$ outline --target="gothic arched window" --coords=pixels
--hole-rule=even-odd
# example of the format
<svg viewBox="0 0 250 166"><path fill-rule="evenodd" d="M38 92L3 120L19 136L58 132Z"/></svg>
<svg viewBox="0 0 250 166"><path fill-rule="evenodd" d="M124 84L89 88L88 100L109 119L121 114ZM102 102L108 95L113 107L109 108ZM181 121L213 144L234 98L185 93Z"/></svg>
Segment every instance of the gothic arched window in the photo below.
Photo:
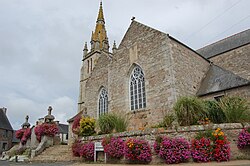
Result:
<svg viewBox="0 0 250 166"><path fill-rule="evenodd" d="M107 92L103 87L100 92L99 99L99 103L98 116L99 116L108 112L108 94Z"/></svg>
<svg viewBox="0 0 250 166"><path fill-rule="evenodd" d="M131 110L135 110L143 108L147 107L146 106L146 100L145 85L145 81L144 74L142 70L139 66L135 66L131 74L130 79L130 100Z"/></svg>

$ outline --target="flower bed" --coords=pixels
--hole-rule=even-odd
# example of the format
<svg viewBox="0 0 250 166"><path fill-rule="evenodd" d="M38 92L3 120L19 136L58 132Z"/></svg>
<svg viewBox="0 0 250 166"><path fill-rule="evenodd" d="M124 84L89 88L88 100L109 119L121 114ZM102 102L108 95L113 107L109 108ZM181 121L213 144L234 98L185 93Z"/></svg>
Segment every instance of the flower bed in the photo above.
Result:
<svg viewBox="0 0 250 166"><path fill-rule="evenodd" d="M21 129L17 130L15 134L16 138L21 140L21 144L24 145L25 145L27 141L31 136L31 129L29 128L25 128L27 129Z"/></svg>
<svg viewBox="0 0 250 166"><path fill-rule="evenodd" d="M34 130L36 135L36 137L39 142L41 142L41 140L42 136L47 135L45 136L53 137L57 134L59 129L58 128L56 124L52 124L44 123L43 124L36 126Z"/></svg>
<svg viewBox="0 0 250 166"><path fill-rule="evenodd" d="M178 163L185 162L190 158L190 147L188 141L182 138L176 138L172 139L165 137L162 138L157 140L161 140L161 142L158 141L158 142L154 144L154 148L156 153L158 153L158 156L165 160L166 163L169 164L174 164Z"/></svg>
<svg viewBox="0 0 250 166"><path fill-rule="evenodd" d="M208 162L212 160L212 156L213 152L211 141L209 138L204 138L204 137L200 139L196 139L192 140L191 153L192 157L195 162Z"/></svg>
<svg viewBox="0 0 250 166"><path fill-rule="evenodd" d="M239 135L238 138L237 146L239 149L243 149L247 147L250 147L250 127L248 128L246 128L242 129L242 130Z"/></svg>
<svg viewBox="0 0 250 166"><path fill-rule="evenodd" d="M226 161L230 159L236 159L240 157L244 159L249 159L249 150L247 149L243 151L235 150L235 147L237 147L237 141L236 143L233 141L229 144L228 140L237 140L239 134L243 127L243 125L239 123L227 123L225 124L214 124L206 125L184 126L186 127L180 126L173 130L167 129L169 130L147 129L140 131L132 131L128 132L116 133L112 134L112 137L118 137L123 140L128 140L137 138L138 139L147 141L154 146L155 153L153 153L153 159L150 163L158 163L162 162L159 156L160 146L161 140L155 141L159 138L164 138L162 137L167 136L170 138L184 138L187 140L193 140L189 144L191 147L194 140L194 136L200 132L202 133L206 133L195 139L196 140L205 139L210 139L210 143L211 147L209 145L205 140L200 142L206 144L207 150L202 151L202 147L194 149L192 146L190 149L190 157L193 157L194 161L198 162L217 161ZM99 135L95 136L82 137L81 140L84 142L88 142L89 140L93 141L97 141L99 142L103 140L108 135ZM125 158L121 157L121 162L123 163L127 160L132 161L125 157ZM226 141L216 141L222 138L226 138ZM211 157L209 152L212 148L212 159ZM196 154L196 157L194 157L194 151L201 154ZM230 145L234 151L231 151L232 155L230 153ZM250 124L245 123L246 129ZM198 145L198 142L197 142L192 145ZM220 128L219 131L215 129ZM224 137L226 135L230 138ZM206 159L203 157L207 155ZM124 147L127 147L126 143ZM224 155L226 157L221 157ZM136 163L136 160L133 161ZM223 129L224 133L221 129Z"/></svg>
<svg viewBox="0 0 250 166"><path fill-rule="evenodd" d="M107 155L108 158L117 159L119 159L123 157L124 155L124 142L121 138L117 137L105 137L104 139L103 137L102 144L104 148L104 151Z"/></svg>
<svg viewBox="0 0 250 166"><path fill-rule="evenodd" d="M86 160L89 161L93 161L94 159L94 143L92 142L83 143L80 141L76 141L72 146L72 150L73 156L78 157L82 157Z"/></svg>
<svg viewBox="0 0 250 166"><path fill-rule="evenodd" d="M124 151L125 159L126 159L133 163L145 163L143 164L149 163L153 160L152 159L151 149L147 141L143 140L136 139L132 138L129 138L125 143Z"/></svg>

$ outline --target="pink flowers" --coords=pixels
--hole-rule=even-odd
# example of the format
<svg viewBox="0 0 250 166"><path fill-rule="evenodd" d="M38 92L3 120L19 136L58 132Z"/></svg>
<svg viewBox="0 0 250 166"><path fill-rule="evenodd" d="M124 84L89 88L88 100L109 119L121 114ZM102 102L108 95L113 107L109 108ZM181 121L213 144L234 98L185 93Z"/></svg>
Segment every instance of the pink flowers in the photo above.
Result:
<svg viewBox="0 0 250 166"><path fill-rule="evenodd" d="M77 157L82 157L86 159L84 160L93 161L94 159L94 143L92 142L85 143L81 143L81 141L79 141L75 142L72 146L72 149L73 155Z"/></svg>
<svg viewBox="0 0 250 166"><path fill-rule="evenodd" d="M31 134L31 129L29 128L25 128L27 129L21 129L17 130L15 134L16 138L21 140L22 145L25 145L28 139L30 138Z"/></svg>
<svg viewBox="0 0 250 166"><path fill-rule="evenodd" d="M104 152L106 153L109 158L114 158L119 159L123 157L124 155L124 141L120 138L110 137L112 138L108 137L106 137L102 140L102 144L104 148Z"/></svg>
<svg viewBox="0 0 250 166"><path fill-rule="evenodd" d="M209 138L204 138L204 137L200 139L195 139L192 141L191 154L195 162L208 162L212 160L213 149L212 148L211 142Z"/></svg>
<svg viewBox="0 0 250 166"><path fill-rule="evenodd" d="M58 128L56 124L51 124L43 123L43 124L36 126L34 131L35 131L36 136L38 141L40 142L41 141L41 137L45 135L47 136L54 137L58 132Z"/></svg>
<svg viewBox="0 0 250 166"><path fill-rule="evenodd" d="M72 132L75 134L79 135L79 130L80 124L81 116L77 115L79 116L76 116L73 122L72 128Z"/></svg>
<svg viewBox="0 0 250 166"><path fill-rule="evenodd" d="M250 146L250 128L246 129L245 127L240 133L238 137L238 141L237 145L239 149L243 149L247 147L248 146Z"/></svg>
<svg viewBox="0 0 250 166"><path fill-rule="evenodd" d="M211 132L210 136L208 135L209 138L201 137L203 138L198 139L194 139L192 142L192 156L195 162L208 162L212 160L219 161L217 162L224 161L229 161L230 157L230 143L228 142L226 137L223 131L219 128L218 127L215 131Z"/></svg>
<svg viewBox="0 0 250 166"><path fill-rule="evenodd" d="M155 143L155 149L156 153L159 152L158 155L163 159L164 159L167 164L171 164L184 162L188 160L190 157L190 147L188 141L182 138L176 138L172 139L165 137L163 137L161 141L162 142Z"/></svg>
<svg viewBox="0 0 250 166"><path fill-rule="evenodd" d="M132 138L130 138L125 142L124 153L126 159L133 162L146 163L150 163L152 159L151 149L147 141L143 140L139 140Z"/></svg>

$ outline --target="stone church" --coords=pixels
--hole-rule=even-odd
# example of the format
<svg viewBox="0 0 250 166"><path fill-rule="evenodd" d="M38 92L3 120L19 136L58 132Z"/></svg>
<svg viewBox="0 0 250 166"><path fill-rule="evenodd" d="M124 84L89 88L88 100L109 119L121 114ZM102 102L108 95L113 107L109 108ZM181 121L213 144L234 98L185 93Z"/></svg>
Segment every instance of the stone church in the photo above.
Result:
<svg viewBox="0 0 250 166"><path fill-rule="evenodd" d="M180 96L197 96L206 99L217 99L223 96L239 96L250 99L250 29L237 34L195 51L168 34L159 31L143 24L132 19L131 24L118 47L114 43L111 51L107 34L102 4L101 2L100 6L95 29L92 33L90 49L86 42L83 51L83 61L81 69L79 101L78 106L78 112L86 112L89 116L97 118L102 114L110 112L118 112L128 117L130 128L135 129L155 125L171 110L174 104Z"/></svg>

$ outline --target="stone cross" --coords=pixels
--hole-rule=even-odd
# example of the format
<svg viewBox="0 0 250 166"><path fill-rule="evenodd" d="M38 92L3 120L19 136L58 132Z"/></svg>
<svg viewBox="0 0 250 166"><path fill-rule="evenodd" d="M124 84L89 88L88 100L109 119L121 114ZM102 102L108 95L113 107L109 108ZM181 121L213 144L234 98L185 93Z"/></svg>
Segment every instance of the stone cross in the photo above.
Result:
<svg viewBox="0 0 250 166"><path fill-rule="evenodd" d="M27 115L25 119L26 119L26 123L28 123L29 116Z"/></svg>
<svg viewBox="0 0 250 166"><path fill-rule="evenodd" d="M51 115L52 109L52 107L50 105L48 108L48 115Z"/></svg>

